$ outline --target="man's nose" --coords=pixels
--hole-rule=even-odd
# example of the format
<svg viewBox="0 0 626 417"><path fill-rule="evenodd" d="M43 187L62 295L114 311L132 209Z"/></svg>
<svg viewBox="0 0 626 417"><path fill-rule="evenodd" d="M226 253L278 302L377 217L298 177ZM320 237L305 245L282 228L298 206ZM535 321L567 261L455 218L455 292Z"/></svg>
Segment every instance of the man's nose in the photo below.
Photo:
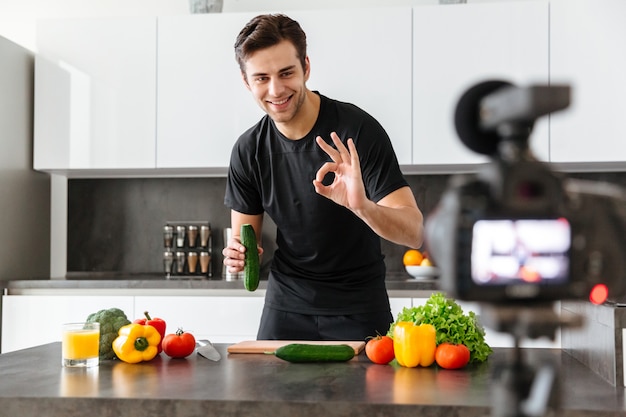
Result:
<svg viewBox="0 0 626 417"><path fill-rule="evenodd" d="M269 93L272 95L277 97L281 95L284 90L284 84L280 78L273 78L270 80L269 87Z"/></svg>

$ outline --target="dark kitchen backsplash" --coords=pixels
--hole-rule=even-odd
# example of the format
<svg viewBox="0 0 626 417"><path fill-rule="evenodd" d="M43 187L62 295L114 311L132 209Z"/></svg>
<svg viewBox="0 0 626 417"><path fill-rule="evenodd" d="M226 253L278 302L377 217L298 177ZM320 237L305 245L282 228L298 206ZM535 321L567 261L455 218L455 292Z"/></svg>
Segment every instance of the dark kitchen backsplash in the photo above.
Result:
<svg viewBox="0 0 626 417"><path fill-rule="evenodd" d="M209 221L212 229L213 279L220 279L222 270L223 229L230 226L230 214L223 201L226 178L160 178L134 179L69 179L68 184L68 275L86 273L162 274L163 227L167 221ZM435 207L449 180L448 175L410 175L407 179L425 216ZM383 240L382 245L389 275L403 274L402 256L406 248ZM274 249L275 225L267 217L264 222L263 245L265 250L264 263L265 269ZM584 173L570 175L574 177L617 183L626 186L626 173Z"/></svg>

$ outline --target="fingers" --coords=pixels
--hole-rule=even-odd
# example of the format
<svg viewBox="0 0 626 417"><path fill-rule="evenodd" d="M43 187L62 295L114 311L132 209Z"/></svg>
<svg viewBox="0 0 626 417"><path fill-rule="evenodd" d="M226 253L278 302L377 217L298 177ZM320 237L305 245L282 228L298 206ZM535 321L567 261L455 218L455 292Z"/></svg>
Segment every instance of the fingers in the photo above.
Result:
<svg viewBox="0 0 626 417"><path fill-rule="evenodd" d="M356 152L356 149L353 144L351 150L349 151L335 132L331 132L331 139L335 147L330 146L321 136L316 136L316 141L321 148L325 151L334 162L338 164L343 162L348 163L353 162L353 157L352 153ZM348 143L353 142L352 139L348 139Z"/></svg>
<svg viewBox="0 0 626 417"><path fill-rule="evenodd" d="M232 273L237 272L243 269L245 262L245 246L241 245L241 243L234 239L232 239L228 242L228 246L223 249L222 254L224 257L223 264L228 267L228 271Z"/></svg>
<svg viewBox="0 0 626 417"><path fill-rule="evenodd" d="M239 241L233 239L229 242L229 246L223 249L222 254L224 257L223 264L228 267L228 271L232 273L242 271L245 264L245 246L241 245ZM258 246L258 251L260 257L264 251L262 247Z"/></svg>
<svg viewBox="0 0 626 417"><path fill-rule="evenodd" d="M360 166L360 163L357 150L356 151L356 147L352 138L349 138L347 141L348 149L351 160L353 166Z"/></svg>
<svg viewBox="0 0 626 417"><path fill-rule="evenodd" d="M338 162L339 157L338 153L333 147L326 143L326 142L321 136L317 136L316 141L318 145L323 151L329 155L334 162Z"/></svg>
<svg viewBox="0 0 626 417"><path fill-rule="evenodd" d="M346 162L351 162L350 153L343 143L341 141L339 137L336 133L337 132L331 132L331 138L336 148L339 153L341 161ZM353 139L347 139L350 141Z"/></svg>
<svg viewBox="0 0 626 417"><path fill-rule="evenodd" d="M320 168L317 172L316 175L315 180L321 184L323 180L326 175L330 172L335 172L337 169L337 163L331 162L326 162Z"/></svg>

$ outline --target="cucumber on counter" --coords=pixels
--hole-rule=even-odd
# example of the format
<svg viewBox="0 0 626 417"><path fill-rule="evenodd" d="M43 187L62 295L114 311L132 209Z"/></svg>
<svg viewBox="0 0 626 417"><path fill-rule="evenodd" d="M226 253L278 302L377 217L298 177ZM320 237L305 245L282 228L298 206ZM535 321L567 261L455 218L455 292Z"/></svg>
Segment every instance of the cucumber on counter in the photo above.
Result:
<svg viewBox="0 0 626 417"><path fill-rule="evenodd" d="M301 344L296 343L283 346L275 350L275 356L286 361L299 363L306 362L338 362L351 360L355 355L354 349L350 346L344 344L332 345L323 345Z"/></svg>
<svg viewBox="0 0 626 417"><path fill-rule="evenodd" d="M242 224L240 231L240 238L242 245L246 246L244 272L244 286L249 291L255 291L258 287L260 279L260 268L256 234L251 224Z"/></svg>

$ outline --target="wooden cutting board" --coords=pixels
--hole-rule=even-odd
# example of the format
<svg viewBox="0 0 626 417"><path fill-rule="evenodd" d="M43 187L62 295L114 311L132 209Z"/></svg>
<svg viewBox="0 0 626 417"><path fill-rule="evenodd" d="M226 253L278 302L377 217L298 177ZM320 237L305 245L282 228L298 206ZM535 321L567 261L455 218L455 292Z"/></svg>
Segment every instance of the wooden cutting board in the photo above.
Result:
<svg viewBox="0 0 626 417"><path fill-rule="evenodd" d="M230 353L257 353L255 354L271 352L272 354L277 349L288 344L297 343L305 344L328 345L346 344L350 346L355 350L355 354L359 354L363 349L366 343L362 341L304 341L300 340L296 341L278 340L251 340L249 341L244 341L228 346L226 350Z"/></svg>

